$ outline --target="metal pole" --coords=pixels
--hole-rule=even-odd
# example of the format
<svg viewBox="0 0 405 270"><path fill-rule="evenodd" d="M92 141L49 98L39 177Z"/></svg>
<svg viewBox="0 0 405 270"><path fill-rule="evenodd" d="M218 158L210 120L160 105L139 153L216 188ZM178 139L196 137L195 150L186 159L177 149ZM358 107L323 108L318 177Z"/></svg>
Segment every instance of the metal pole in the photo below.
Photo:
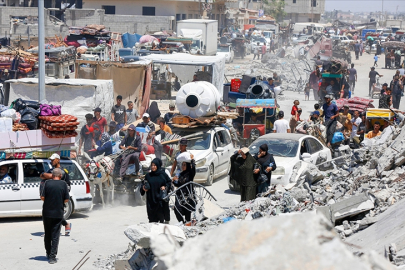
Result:
<svg viewBox="0 0 405 270"><path fill-rule="evenodd" d="M38 0L38 54L39 58L38 67L39 67L38 76L39 99L39 103L40 102L46 99L45 92L45 37L44 14L44 0Z"/></svg>

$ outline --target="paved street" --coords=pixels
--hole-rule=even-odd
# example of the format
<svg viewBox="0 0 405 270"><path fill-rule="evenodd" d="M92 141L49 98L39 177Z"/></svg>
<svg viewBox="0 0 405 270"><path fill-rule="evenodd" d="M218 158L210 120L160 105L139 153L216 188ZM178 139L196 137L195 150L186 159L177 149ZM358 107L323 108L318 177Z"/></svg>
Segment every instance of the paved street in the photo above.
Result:
<svg viewBox="0 0 405 270"><path fill-rule="evenodd" d="M58 255L58 263L55 265L49 265L45 256L45 251L43 241L43 227L41 218L16 218L0 219L0 237L2 245L2 249L0 258L0 269L4 270L27 269L72 269L84 255L87 251L92 250L89 254L90 258L81 269L94 269L93 262L100 258L104 258L111 254L124 252L130 240L125 236L123 232L127 226L143 222L148 222L146 211L146 206L139 206L119 205L118 200L114 207L107 207L103 210L101 206L97 206L92 212L73 214L69 220L72 224L72 232L70 237L61 236L60 241ZM239 194L234 193L229 190L226 177L222 177L215 182L212 187L207 187L222 207L239 202L240 198ZM171 214L171 223L176 225L177 221L173 212ZM62 226L62 231L64 234L64 229Z"/></svg>
<svg viewBox="0 0 405 270"><path fill-rule="evenodd" d="M99 259L106 258L108 255L125 251L129 241L123 233L124 229L129 225L147 221L145 206L133 206L121 204L117 200L114 206L103 209L98 205L92 212L73 214L70 220L73 224L71 237L61 236L58 255L59 262L55 265L49 265L46 259L43 241L43 227L41 218L9 218L0 220L0 237L2 245L0 264L0 269L72 269L84 255L87 251L92 250L89 254L90 258L81 269L94 269L93 262ZM356 96L364 97L368 96L368 73L373 63L373 55L364 54L359 60L354 60L355 66L358 72L358 80L355 93ZM208 188L221 206L227 206L238 202L240 198L238 194L229 191L227 183L227 177L223 177ZM305 118L313 108L314 100L304 101L304 93L299 94L295 92L284 92L284 100L279 102L282 110L289 112L293 99L300 99ZM384 59L380 59L380 64L376 70L384 76L379 83L390 82L395 70L382 69ZM242 68L247 65L253 56L249 55L245 60L236 59L231 65L238 65ZM173 224L177 223L173 212L171 218ZM400 108L405 110L405 106L403 102ZM374 103L378 107L378 99Z"/></svg>

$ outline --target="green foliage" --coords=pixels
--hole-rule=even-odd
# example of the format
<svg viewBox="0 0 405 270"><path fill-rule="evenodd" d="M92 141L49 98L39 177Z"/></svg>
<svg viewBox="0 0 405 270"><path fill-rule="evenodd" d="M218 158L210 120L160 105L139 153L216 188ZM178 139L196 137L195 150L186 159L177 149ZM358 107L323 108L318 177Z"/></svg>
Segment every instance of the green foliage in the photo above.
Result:
<svg viewBox="0 0 405 270"><path fill-rule="evenodd" d="M278 22L282 21L286 14L284 10L285 4L284 0L263 0L264 6L264 13L267 14L268 14L275 18L277 21Z"/></svg>

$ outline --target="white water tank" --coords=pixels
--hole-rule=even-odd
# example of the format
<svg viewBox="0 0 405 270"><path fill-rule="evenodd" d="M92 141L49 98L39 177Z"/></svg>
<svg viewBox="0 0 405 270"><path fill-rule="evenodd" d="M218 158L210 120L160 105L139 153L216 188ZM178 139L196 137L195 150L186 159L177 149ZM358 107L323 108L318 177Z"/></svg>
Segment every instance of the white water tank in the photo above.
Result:
<svg viewBox="0 0 405 270"><path fill-rule="evenodd" d="M182 115L186 115L194 118L199 117L210 116L216 114L218 106L220 105L220 95L216 87L212 84L208 82L202 81L195 82L191 82L186 84L181 87L176 96L176 103L178 110Z"/></svg>

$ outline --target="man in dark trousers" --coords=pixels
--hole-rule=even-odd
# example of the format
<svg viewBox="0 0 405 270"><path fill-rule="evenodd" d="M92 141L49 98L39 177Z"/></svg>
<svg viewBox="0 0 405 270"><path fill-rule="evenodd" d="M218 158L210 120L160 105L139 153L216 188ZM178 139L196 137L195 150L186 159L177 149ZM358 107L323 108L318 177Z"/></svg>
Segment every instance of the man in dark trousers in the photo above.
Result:
<svg viewBox="0 0 405 270"><path fill-rule="evenodd" d="M371 67L371 71L369 73L369 97L372 97L373 88L373 84L376 83L376 76L382 77L382 75L380 75L376 70L375 72L375 67Z"/></svg>
<svg viewBox="0 0 405 270"><path fill-rule="evenodd" d="M57 262L56 257L58 249L61 225L62 223L64 211L64 204L69 201L69 196L68 187L65 181L61 181L62 176L63 174L61 169L55 168L52 173L53 179L46 181L41 196L41 200L44 201L42 215L45 233L44 241L45 245L46 253L50 264L53 264Z"/></svg>
<svg viewBox="0 0 405 270"><path fill-rule="evenodd" d="M61 180L65 181L68 187L69 192L71 188L71 184L68 170L66 168L62 168L60 164L60 156L55 153L48 159L51 160L51 165L54 167L45 172L44 172L39 176L42 180L40 183L40 194L42 194L44 186L46 181L53 178L53 177L52 173L55 168L58 168L62 170L62 176ZM65 235L68 236L70 235L71 227L71 223L69 223L64 219L63 218L62 223L62 224L65 228Z"/></svg>
<svg viewBox="0 0 405 270"><path fill-rule="evenodd" d="M392 100L393 106L395 109L399 109L401 99L403 91L403 87L402 82L403 81L399 80L399 75L396 74L394 77L394 81L393 79L390 84L390 88L392 92Z"/></svg>
<svg viewBox="0 0 405 270"><path fill-rule="evenodd" d="M123 176L124 177L130 161L134 161L136 174L138 174L139 170L139 158L141 150L142 144L141 139L136 133L136 127L132 124L131 124L128 129L128 133L122 141L119 147L123 150L127 150L126 151L122 156L121 166L120 171L120 176L121 177L116 180L122 181Z"/></svg>

